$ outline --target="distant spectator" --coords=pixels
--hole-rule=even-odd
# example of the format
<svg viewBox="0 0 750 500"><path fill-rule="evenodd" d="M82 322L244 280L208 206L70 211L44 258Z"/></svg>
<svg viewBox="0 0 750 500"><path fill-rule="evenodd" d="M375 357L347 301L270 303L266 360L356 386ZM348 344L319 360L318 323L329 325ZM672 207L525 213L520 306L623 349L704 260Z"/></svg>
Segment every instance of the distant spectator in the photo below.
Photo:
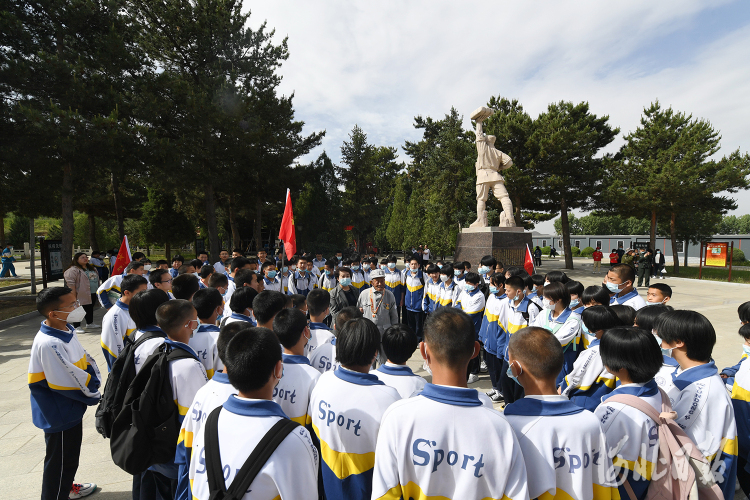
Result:
<svg viewBox="0 0 750 500"><path fill-rule="evenodd" d="M93 265L89 264L88 256L82 252L78 252L74 256L72 261L64 273L64 277L67 287L73 291L78 302L84 309L86 313L85 317L87 328L98 328L100 325L93 323L94 301L94 295L99 285L99 277L98 273ZM71 324L75 327L75 333L82 334L87 330L81 327L81 322L75 322Z"/></svg>
<svg viewBox="0 0 750 500"><path fill-rule="evenodd" d="M552 258L556 258L557 254L558 255L555 247L553 245L550 250L550 257Z"/></svg>
<svg viewBox="0 0 750 500"><path fill-rule="evenodd" d="M659 278L664 279L664 275L662 271L665 265L665 258L663 252L657 249L653 256L652 273L654 278L657 279Z"/></svg>
<svg viewBox="0 0 750 500"><path fill-rule="evenodd" d="M536 246L535 250L534 251L534 256L535 266L541 266L542 264L542 252L539 246Z"/></svg>
<svg viewBox="0 0 750 500"><path fill-rule="evenodd" d="M9 272L13 277L17 277L17 275L13 263L15 259L12 254L12 250L13 248L11 243L7 243L5 248L2 252L2 269L0 272L0 277L5 277Z"/></svg>
<svg viewBox="0 0 750 500"><path fill-rule="evenodd" d="M596 273L601 271L601 262L603 257L603 253L601 252L600 247L597 246L595 251L593 252L592 256L594 263L594 267L593 272Z"/></svg>

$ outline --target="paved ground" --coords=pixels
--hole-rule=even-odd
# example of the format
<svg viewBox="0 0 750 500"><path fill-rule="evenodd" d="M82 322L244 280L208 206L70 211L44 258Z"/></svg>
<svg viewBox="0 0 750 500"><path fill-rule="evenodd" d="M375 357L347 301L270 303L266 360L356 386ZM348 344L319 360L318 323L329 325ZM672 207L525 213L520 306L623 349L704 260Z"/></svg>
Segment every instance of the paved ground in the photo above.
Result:
<svg viewBox="0 0 750 500"><path fill-rule="evenodd" d="M29 349L42 317L0 330L0 428L0 491L10 492L6 497L21 500L39 498L44 454L44 434L32 425L27 378ZM677 308L694 309L706 315L716 328L718 340L714 356L720 368L737 362L742 354L741 341L737 334L739 323L736 310L739 304L750 299L750 285L734 284L670 278L662 281L673 287L674 297L671 304ZM93 425L94 410L90 408L84 419L84 437L77 481L96 482L102 489L91 498L103 500L122 500L130 498L130 476L112 463L107 441L97 434ZM83 345L96 359L100 367L106 372L106 364L101 353L98 330L79 336ZM604 273L593 275L591 265L577 262L578 269L568 272L569 276L588 285L601 283ZM422 361L416 352L409 364L416 373L427 375L421 369ZM490 390L489 376L482 374L480 381L472 387L482 390ZM540 271L563 268L561 261L545 261ZM101 323L102 311L97 309L95 322ZM645 288L640 292L645 296Z"/></svg>

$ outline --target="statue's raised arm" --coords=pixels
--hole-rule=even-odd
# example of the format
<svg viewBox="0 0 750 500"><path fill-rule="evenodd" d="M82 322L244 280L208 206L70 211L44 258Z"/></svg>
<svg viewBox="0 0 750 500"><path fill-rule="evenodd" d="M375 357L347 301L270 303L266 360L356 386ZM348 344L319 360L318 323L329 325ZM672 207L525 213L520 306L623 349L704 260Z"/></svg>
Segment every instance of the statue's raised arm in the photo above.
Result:
<svg viewBox="0 0 750 500"><path fill-rule="evenodd" d="M488 198L490 188L503 207L499 223L500 227L515 227L515 222L513 212L513 206L504 184L504 179L499 172L512 166L512 161L510 157L494 147L495 136L483 134L483 122L493 114L495 110L485 107L479 107L471 115L471 119L476 121L476 142L478 158L475 165L477 178L476 184L477 196L477 220L469 227L485 227L489 225L487 219L486 202Z"/></svg>

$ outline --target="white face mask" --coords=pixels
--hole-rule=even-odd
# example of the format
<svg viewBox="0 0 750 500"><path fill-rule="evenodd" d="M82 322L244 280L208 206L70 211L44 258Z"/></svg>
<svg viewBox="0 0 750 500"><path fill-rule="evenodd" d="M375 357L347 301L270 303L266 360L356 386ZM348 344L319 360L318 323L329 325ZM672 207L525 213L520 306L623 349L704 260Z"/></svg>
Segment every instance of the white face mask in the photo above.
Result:
<svg viewBox="0 0 750 500"><path fill-rule="evenodd" d="M555 306L555 304L553 301L549 300L545 300L544 299L543 304L544 309L549 310L554 310Z"/></svg>
<svg viewBox="0 0 750 500"><path fill-rule="evenodd" d="M80 305L73 310L67 313L68 317L64 319L68 323L78 323L82 321L85 317L86 313L85 309ZM56 311L57 312L62 313L66 313L65 311L60 311Z"/></svg>
<svg viewBox="0 0 750 500"><path fill-rule="evenodd" d="M151 265L150 264L146 264L143 266L145 271L150 271L151 267Z"/></svg>

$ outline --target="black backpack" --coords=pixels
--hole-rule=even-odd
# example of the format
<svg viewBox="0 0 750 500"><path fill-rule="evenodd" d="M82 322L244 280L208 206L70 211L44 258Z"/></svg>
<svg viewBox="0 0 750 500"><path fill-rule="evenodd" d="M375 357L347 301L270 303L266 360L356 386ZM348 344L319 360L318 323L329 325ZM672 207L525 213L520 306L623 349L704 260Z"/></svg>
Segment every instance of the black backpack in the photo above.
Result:
<svg viewBox="0 0 750 500"><path fill-rule="evenodd" d="M155 464L173 462L180 428L177 409L173 397L169 367L171 361L186 358L195 358L192 354L181 348L174 348L168 344L162 344L157 352L147 358L143 366L130 385L123 401L122 409L113 422L110 443L112 458L116 465L132 475L138 474Z"/></svg>
<svg viewBox="0 0 750 500"><path fill-rule="evenodd" d="M225 476L221 461L220 454L218 432L218 418L223 406L218 406L208 417L205 426L205 454L207 478L209 489L209 500L241 500L249 489L252 482L278 446L300 424L285 418L280 419L264 436L252 452L236 475L228 489L225 483Z"/></svg>
<svg viewBox="0 0 750 500"><path fill-rule="evenodd" d="M529 304L527 307L527 311L521 313L523 318L524 318L527 323L527 327L529 323L530 316L528 312L528 308L529 306L533 306L538 309L537 314L539 314L542 310L539 306L538 304L531 300L529 300Z"/></svg>
<svg viewBox="0 0 750 500"><path fill-rule="evenodd" d="M102 397L98 405L95 416L95 426L98 432L105 438L110 438L114 420L121 410L128 389L136 374L134 361L136 348L149 339L163 337L163 332L146 332L135 342L129 337L125 337L123 350L113 364L111 371L108 376Z"/></svg>

